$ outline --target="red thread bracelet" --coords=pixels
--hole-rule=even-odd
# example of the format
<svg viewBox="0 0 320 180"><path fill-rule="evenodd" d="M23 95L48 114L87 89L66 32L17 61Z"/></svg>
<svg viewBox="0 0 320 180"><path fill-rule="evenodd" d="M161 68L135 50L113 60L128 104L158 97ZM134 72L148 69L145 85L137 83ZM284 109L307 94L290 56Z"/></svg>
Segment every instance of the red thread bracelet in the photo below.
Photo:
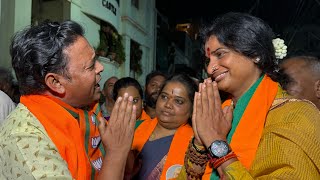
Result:
<svg viewBox="0 0 320 180"><path fill-rule="evenodd" d="M217 169L220 165L229 160L233 158L237 158L237 156L233 151L231 152L225 156L218 159L213 162L213 165L214 169Z"/></svg>

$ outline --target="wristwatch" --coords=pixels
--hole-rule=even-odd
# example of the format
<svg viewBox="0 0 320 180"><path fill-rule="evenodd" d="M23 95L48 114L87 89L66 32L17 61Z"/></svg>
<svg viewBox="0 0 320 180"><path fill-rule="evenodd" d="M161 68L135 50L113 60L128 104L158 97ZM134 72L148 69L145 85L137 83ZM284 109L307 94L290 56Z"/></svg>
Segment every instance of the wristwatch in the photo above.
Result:
<svg viewBox="0 0 320 180"><path fill-rule="evenodd" d="M232 151L231 150L231 149L227 142L222 140L215 140L208 148L208 150L210 154L213 158L220 158L225 156Z"/></svg>

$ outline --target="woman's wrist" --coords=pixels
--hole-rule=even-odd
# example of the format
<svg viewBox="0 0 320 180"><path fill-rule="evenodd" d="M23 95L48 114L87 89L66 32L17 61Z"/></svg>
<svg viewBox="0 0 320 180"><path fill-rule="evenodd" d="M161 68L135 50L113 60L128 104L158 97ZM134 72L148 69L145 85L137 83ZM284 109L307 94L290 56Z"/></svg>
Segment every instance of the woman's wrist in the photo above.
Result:
<svg viewBox="0 0 320 180"><path fill-rule="evenodd" d="M203 138L203 142L202 140L204 146L207 148L215 141L218 140L227 141L226 138L227 137L219 136L211 136L213 135L209 136L208 134L208 138L204 139Z"/></svg>
<svg viewBox="0 0 320 180"><path fill-rule="evenodd" d="M237 156L232 150L230 153L225 156L224 156L220 158L215 158L213 162L212 162L214 169L216 169L222 165L223 164L227 162L232 159L236 159L237 157Z"/></svg>
<svg viewBox="0 0 320 180"><path fill-rule="evenodd" d="M219 166L218 168L224 169L228 167L226 166L228 166L234 162L238 161L238 159L236 158L232 158L230 159L227 161L226 161Z"/></svg>
<svg viewBox="0 0 320 180"><path fill-rule="evenodd" d="M186 152L184 164L186 169L187 176L191 179L201 179L202 176L204 172L209 158L208 157L207 153L199 153L195 147L196 146L193 141L195 141L195 138L193 138L190 142L188 148L187 152ZM205 147L203 146L202 147L205 151Z"/></svg>
<svg viewBox="0 0 320 180"><path fill-rule="evenodd" d="M205 146L204 146L200 143L198 142L197 138L193 137L191 142L193 147L198 153L203 154L208 152Z"/></svg>

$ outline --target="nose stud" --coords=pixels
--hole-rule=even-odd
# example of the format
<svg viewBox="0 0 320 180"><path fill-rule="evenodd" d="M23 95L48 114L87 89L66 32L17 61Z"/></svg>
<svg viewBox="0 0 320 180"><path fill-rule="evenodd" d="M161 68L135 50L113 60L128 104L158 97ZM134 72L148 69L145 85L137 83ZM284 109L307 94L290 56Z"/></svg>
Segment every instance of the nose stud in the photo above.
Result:
<svg viewBox="0 0 320 180"><path fill-rule="evenodd" d="M219 67L215 65L211 67L213 68L211 69L212 71L213 74L217 69L218 71Z"/></svg>

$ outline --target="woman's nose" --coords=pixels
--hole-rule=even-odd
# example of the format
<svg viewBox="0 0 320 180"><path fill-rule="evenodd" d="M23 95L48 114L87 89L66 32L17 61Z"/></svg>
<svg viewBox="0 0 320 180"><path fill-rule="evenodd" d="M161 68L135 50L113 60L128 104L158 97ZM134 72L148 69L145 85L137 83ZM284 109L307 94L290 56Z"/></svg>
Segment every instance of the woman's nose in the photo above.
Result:
<svg viewBox="0 0 320 180"><path fill-rule="evenodd" d="M209 63L206 69L208 74L212 74L212 70L210 69L212 69L212 65L211 64L213 63Z"/></svg>
<svg viewBox="0 0 320 180"><path fill-rule="evenodd" d="M214 74L212 73L218 69L218 64L215 62L214 61L210 56L210 60L207 67L206 68L208 74Z"/></svg>
<svg viewBox="0 0 320 180"><path fill-rule="evenodd" d="M169 100L165 103L165 107L169 109L172 109L172 104L170 100Z"/></svg>

